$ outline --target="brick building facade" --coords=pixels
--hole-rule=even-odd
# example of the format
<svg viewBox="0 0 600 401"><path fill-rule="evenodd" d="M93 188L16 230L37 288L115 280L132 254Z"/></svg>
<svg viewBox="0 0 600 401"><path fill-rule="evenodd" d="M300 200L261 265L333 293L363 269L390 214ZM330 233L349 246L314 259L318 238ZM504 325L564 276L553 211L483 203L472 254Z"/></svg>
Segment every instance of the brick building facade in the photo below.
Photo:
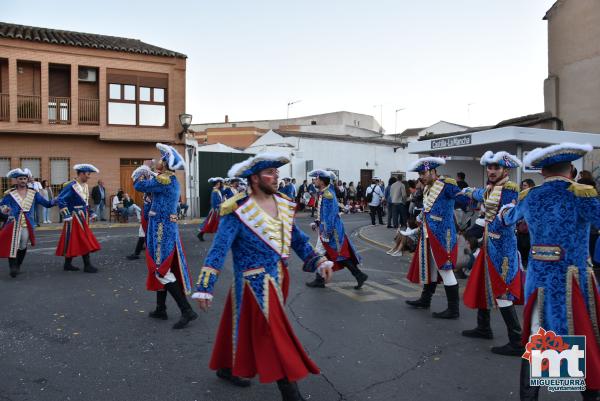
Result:
<svg viewBox="0 0 600 401"><path fill-rule="evenodd" d="M138 40L0 23L0 175L5 176L7 168L30 167L37 179L47 179L57 190L61 183L73 176L72 165L88 162L97 166L101 173L92 179L91 185L96 185L96 177L103 180L110 196L121 188L134 195L129 173L143 160L157 157L155 142L171 143L184 155L179 115L185 112L185 89L186 55L147 44ZM182 195L185 196L185 177L181 173ZM4 178L0 189L5 189L10 183Z"/></svg>

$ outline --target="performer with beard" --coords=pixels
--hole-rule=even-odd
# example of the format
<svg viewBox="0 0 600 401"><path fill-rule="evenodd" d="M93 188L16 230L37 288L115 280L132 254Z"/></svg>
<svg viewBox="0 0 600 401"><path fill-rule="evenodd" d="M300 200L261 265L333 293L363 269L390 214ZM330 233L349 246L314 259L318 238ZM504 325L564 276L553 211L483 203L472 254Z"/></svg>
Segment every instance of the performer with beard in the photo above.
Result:
<svg viewBox="0 0 600 401"><path fill-rule="evenodd" d="M0 203L0 211L7 216L8 222L4 225L0 231L0 258L8 258L10 277L15 278L20 272L20 268L24 260L27 250L27 244L29 241L33 247L35 245L34 221L33 214L38 204L49 209L55 204L45 199L40 193L28 188L28 181L31 176L31 172L27 168L23 169L18 168L7 172L7 178L16 180L16 184L15 188L6 191Z"/></svg>
<svg viewBox="0 0 600 401"><path fill-rule="evenodd" d="M504 226L496 217L500 209L505 205L517 201L519 188L516 183L509 181L509 169L522 167L521 161L515 156L503 151L496 153L489 151L482 156L480 163L487 168L488 185L482 189L465 188L463 192L469 197L481 203L485 213L483 244L471 271L464 295L465 306L478 309L476 329L462 331L462 336L479 338L492 339L493 335L490 324L490 309L498 306L507 328L509 341L505 346L491 348L492 353L513 356L522 356L524 349L521 344L521 327L513 302L522 303L523 299L520 256L518 251L514 225Z"/></svg>
<svg viewBox="0 0 600 401"><path fill-rule="evenodd" d="M265 383L276 381L284 401L304 401L295 382L310 373L319 374L319 369L310 359L294 333L285 313L284 304L287 298L289 285L288 261L292 248L304 262L303 270L310 272L318 271L327 282L331 276L333 263L316 253L309 243L309 239L296 225L294 220L295 204L287 197L277 192L278 168L290 162L287 156L263 153L231 167L228 176L248 178L249 193L240 193L222 204L219 228L200 274L196 292L192 297L197 299L200 308L206 311L212 302L214 287L230 248L233 256L234 282L229 293L210 362L210 368L217 371L218 376L241 386L249 385L248 381L242 379L259 375L260 382Z"/></svg>
<svg viewBox="0 0 600 401"><path fill-rule="evenodd" d="M56 256L65 256L64 271L76 271L80 269L72 265L73 257L82 256L84 263L84 273L95 273L99 270L91 264L90 253L98 251L100 246L89 226L89 222L97 217L88 202L89 192L87 183L92 173L99 173L98 169L90 164L78 164L73 167L77 174L76 178L65 184L57 199L61 214L64 222L61 236L56 251Z"/></svg>
<svg viewBox="0 0 600 401"><path fill-rule="evenodd" d="M448 303L447 309L442 312L435 312L431 315L436 318L455 319L459 317L459 287L453 271L456 264L458 250L454 209L455 197L460 191L455 179L438 176L436 168L446 163L444 159L433 157L420 158L412 164L409 171L418 172L420 180L425 184L423 209L418 218L421 224L418 245L410 266L407 277L412 283L423 284L422 296L416 301L406 300L407 304L416 308L429 308L432 296L435 292L439 278L443 281Z"/></svg>
<svg viewBox="0 0 600 401"><path fill-rule="evenodd" d="M357 280L357 285L353 288L360 289L368 276L359 269L360 257L347 235L345 234L344 225L339 213L339 205L335 195L335 191L330 184L331 179L336 176L331 172L324 170L314 170L309 173L309 177L316 177L316 187L318 188L317 215L315 222L311 224L312 229L318 231L318 236L316 249L320 253L326 256L330 261L334 262L334 271L340 270L346 267ZM306 283L307 287L320 288L325 288L325 280L317 272L313 281Z"/></svg>

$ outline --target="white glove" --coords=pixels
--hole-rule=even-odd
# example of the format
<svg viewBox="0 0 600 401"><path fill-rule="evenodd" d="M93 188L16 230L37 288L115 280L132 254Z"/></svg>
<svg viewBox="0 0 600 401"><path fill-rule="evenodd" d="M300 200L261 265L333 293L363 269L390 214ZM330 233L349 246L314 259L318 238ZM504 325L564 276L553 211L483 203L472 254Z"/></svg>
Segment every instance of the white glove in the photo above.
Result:
<svg viewBox="0 0 600 401"><path fill-rule="evenodd" d="M332 269L334 265L334 263L328 260L324 262L320 263L317 268L317 272L321 277L325 277L326 275L324 271L330 269Z"/></svg>
<svg viewBox="0 0 600 401"><path fill-rule="evenodd" d="M68 218L65 218L62 220L68 222L73 220L73 217L66 217Z"/></svg>
<svg viewBox="0 0 600 401"><path fill-rule="evenodd" d="M317 226L318 225L314 222L313 221L310 225L311 229L314 231L316 230Z"/></svg>

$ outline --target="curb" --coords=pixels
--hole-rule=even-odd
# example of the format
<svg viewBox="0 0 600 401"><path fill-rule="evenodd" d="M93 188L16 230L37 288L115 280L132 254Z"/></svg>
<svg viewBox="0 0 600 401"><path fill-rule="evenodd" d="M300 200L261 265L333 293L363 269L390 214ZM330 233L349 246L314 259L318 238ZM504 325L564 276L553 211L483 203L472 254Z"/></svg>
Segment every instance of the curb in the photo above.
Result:
<svg viewBox="0 0 600 401"><path fill-rule="evenodd" d="M109 229L114 228L133 227L137 227L141 224L137 222L131 223L112 223L90 224L90 228L95 229ZM36 227L34 231L58 231L62 230L63 224L55 224L57 225ZM179 225L194 225L199 224L204 219L191 219L189 220L184 220L176 222Z"/></svg>
<svg viewBox="0 0 600 401"><path fill-rule="evenodd" d="M381 248L386 250L390 249L390 245L379 242L368 237L363 233L363 229L369 226L363 226L358 229L358 236L363 240Z"/></svg>

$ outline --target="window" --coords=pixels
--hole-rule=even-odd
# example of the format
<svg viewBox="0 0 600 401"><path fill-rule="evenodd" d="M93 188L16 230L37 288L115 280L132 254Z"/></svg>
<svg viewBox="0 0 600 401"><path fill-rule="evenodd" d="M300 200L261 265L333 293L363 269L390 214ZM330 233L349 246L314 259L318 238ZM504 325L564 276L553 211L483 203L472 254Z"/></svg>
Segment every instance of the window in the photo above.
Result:
<svg viewBox="0 0 600 401"><path fill-rule="evenodd" d="M53 193L55 197L59 194L62 189L63 184L70 180L69 173L69 158L50 158L50 176L49 185L51 186Z"/></svg>
<svg viewBox="0 0 600 401"><path fill-rule="evenodd" d="M144 126L165 126L166 118L165 89L161 88L140 87L139 116L139 125Z"/></svg>
<svg viewBox="0 0 600 401"><path fill-rule="evenodd" d="M146 86L139 86L128 84L122 84L110 83L109 88L108 119L108 124L118 125L145 126L151 126L162 127L166 125L166 89Z"/></svg>
<svg viewBox="0 0 600 401"><path fill-rule="evenodd" d="M39 158L22 158L21 161L21 168L23 169L27 168L31 171L33 178L41 179L41 159Z"/></svg>
<svg viewBox="0 0 600 401"><path fill-rule="evenodd" d="M10 178L9 180L6 176L7 174L10 170L10 166L11 162L10 158L0 158L0 194L2 194L7 190L9 189L11 183L10 182Z"/></svg>

